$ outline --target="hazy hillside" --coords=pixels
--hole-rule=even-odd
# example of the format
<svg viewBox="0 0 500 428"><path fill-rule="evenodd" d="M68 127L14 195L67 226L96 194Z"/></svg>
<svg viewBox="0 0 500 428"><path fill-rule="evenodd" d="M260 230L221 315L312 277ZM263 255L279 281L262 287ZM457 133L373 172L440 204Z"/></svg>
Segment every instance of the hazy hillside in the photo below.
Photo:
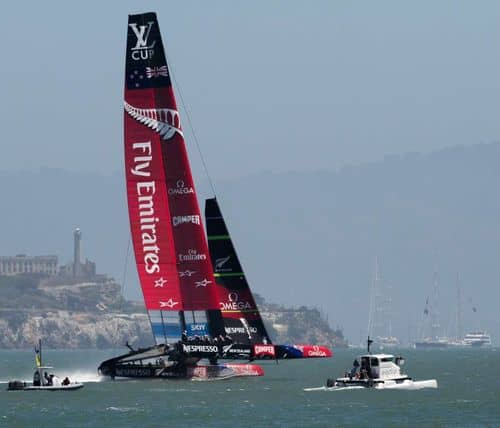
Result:
<svg viewBox="0 0 500 428"><path fill-rule="evenodd" d="M381 162L346 167L339 171L292 172L288 174L258 173L251 177L216 182L220 203L253 289L269 300L289 305L312 305L328 313L331 325L342 325L350 341L357 342L366 334L369 287L374 257L379 256L382 278L393 287L393 329L405 339L416 334L422 317L426 297L431 293L433 269L438 267L442 297L440 307L442 325L451 330L455 307L455 287L457 271L461 274L465 328L476 328L478 320L495 335L500 327L495 305L500 293L496 290L500 272L497 258L500 252L500 207L496 187L500 180L500 143L455 148L425 155L411 154L400 157L387 157ZM72 230L76 225L83 229L83 255L97 262L98 271L112 273L120 282L123 275L128 239L128 224L122 172L107 176L77 174L58 170L42 170L34 172L0 172L0 188L3 204L0 227L0 254L58 254L61 262L69 261L72 251ZM128 258L127 295L139 297L132 258ZM200 197L208 195L206 182L198 185ZM472 305L477 308L477 321L472 319Z"/></svg>
<svg viewBox="0 0 500 428"><path fill-rule="evenodd" d="M139 346L149 346L154 342L149 321L143 302L124 301L121 296L121 286L111 280L78 282L61 278L48 278L42 274L15 276L0 276L0 349L32 348L40 337L49 348L83 348L96 347L100 348L121 347L127 342ZM276 343L308 343L324 345L336 348L346 346L342 332L331 328L320 311L303 306L291 309L278 304L266 303L262 297L255 294L270 338Z"/></svg>

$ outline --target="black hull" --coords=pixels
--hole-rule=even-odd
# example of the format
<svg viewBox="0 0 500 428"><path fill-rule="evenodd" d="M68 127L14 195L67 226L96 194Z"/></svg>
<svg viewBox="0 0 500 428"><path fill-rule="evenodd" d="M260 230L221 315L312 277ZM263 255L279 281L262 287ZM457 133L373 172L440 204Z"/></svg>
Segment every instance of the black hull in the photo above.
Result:
<svg viewBox="0 0 500 428"><path fill-rule="evenodd" d="M218 353L200 351L204 349L209 350L198 345L185 345L182 352L179 345L172 349L164 345L160 345L144 349L132 350L128 353L105 361L99 366L98 371L100 375L112 378L173 379L224 379L232 377L251 376L262 376L264 373L261 367L255 364L217 363ZM198 364L201 359L209 360L211 364ZM185 352L186 348L192 352ZM199 352L193 352L199 348Z"/></svg>
<svg viewBox="0 0 500 428"><path fill-rule="evenodd" d="M239 368L234 364L227 363L223 364L217 364L217 360L238 360L243 361L312 358L312 355L306 355L300 350L293 346L285 345L265 345L257 346L249 344L210 345L191 342L179 343L174 346L159 345L136 350L129 348L130 352L105 361L100 364L98 371L102 376L114 377L190 379L198 376L201 371L204 377L224 377L228 375L227 368L238 372ZM197 363L202 359L210 361L210 366L201 366ZM259 371L257 368L251 371Z"/></svg>
<svg viewBox="0 0 500 428"><path fill-rule="evenodd" d="M164 367L144 365L117 365L114 369L114 374L113 378L123 378L160 379L180 380L201 379L223 379L239 375L235 371L230 368L223 365L205 365L185 367Z"/></svg>

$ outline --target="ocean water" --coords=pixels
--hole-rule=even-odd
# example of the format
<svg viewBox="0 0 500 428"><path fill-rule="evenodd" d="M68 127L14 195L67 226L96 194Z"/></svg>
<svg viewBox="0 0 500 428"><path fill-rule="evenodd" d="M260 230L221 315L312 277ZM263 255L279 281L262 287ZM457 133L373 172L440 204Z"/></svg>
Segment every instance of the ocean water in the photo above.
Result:
<svg viewBox="0 0 500 428"><path fill-rule="evenodd" d="M95 370L101 361L124 350L82 350L76 351L44 350L44 364L54 365L56 374L85 382L84 389L71 392L42 392L6 391L8 379L28 380L32 377L33 353L26 351L0 351L0 427L159 427L170 426L203 427L300 427L359 426L388 427L413 426L500 426L500 349L462 349L458 350L401 350L406 359L405 371L415 379L438 379L438 390L402 391L355 390L305 392L303 388L324 385L327 378L342 375L359 352L355 350L336 350L333 358L327 359L266 362L262 364L266 373L264 377L209 381L174 381L154 380L100 381Z"/></svg>

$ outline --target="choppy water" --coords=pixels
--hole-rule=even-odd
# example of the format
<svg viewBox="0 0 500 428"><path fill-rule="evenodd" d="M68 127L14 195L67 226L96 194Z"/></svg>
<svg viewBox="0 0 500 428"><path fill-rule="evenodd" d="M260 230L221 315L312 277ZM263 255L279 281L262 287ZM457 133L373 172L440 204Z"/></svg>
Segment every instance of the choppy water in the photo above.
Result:
<svg viewBox="0 0 500 428"><path fill-rule="evenodd" d="M324 385L326 378L342 374L351 364L358 352L353 350L337 350L333 359L284 361L279 364L264 362L265 377L206 382L192 381L99 381L96 372L97 363L121 351L44 351L44 363L54 365L57 374L87 383L82 390L70 392L7 392L5 382L0 384L0 426L25 427L130 427L189 426L193 427L278 426L292 427L329 426L500 426L500 350L471 350L403 350L406 361L405 370L416 379L437 378L439 385L438 390L400 391L357 390L330 392L304 392L302 388ZM29 380L32 374L33 353L24 351L0 351L0 383L15 378Z"/></svg>

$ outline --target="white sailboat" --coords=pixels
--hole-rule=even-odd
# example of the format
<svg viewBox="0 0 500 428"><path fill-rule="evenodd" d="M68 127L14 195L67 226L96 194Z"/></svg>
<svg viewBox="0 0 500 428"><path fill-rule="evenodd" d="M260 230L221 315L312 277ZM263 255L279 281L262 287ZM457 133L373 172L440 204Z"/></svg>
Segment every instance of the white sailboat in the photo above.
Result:
<svg viewBox="0 0 500 428"><path fill-rule="evenodd" d="M483 347L487 347L492 346L491 337L485 330L481 329L478 319L474 320L476 325L475 330L471 331L464 335L463 333L462 320L462 297L460 285L460 275L457 273L457 302L456 307L455 328L456 334L455 339L449 341L448 345L451 347L457 347L461 348L468 347L478 348ZM477 309L476 305L472 305L472 311L475 317L477 317Z"/></svg>
<svg viewBox="0 0 500 428"><path fill-rule="evenodd" d="M439 303L439 292L438 273L436 268L433 275L433 292L432 296L427 298L423 314L421 337L422 338L414 343L414 347L418 349L432 349L447 348L450 344L450 338L440 335L441 329L439 318L438 301Z"/></svg>
<svg viewBox="0 0 500 428"><path fill-rule="evenodd" d="M373 340L374 346L380 350L388 348L394 348L400 346L400 340L392 334L392 298L387 286L384 285L380 278L378 258L375 258L374 270L371 287L370 300L370 308L369 317L368 334L374 338Z"/></svg>

